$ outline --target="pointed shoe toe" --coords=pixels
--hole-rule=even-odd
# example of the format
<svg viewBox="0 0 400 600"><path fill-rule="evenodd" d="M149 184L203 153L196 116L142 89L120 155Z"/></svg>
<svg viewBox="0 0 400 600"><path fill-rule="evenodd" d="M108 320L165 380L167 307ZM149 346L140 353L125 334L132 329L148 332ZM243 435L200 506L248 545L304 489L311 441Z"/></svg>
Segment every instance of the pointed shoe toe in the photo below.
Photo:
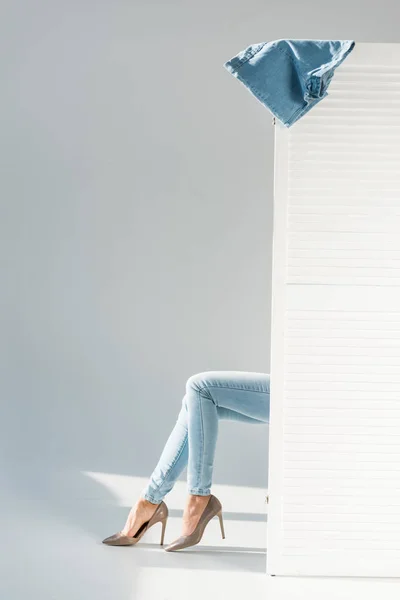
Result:
<svg viewBox="0 0 400 600"><path fill-rule="evenodd" d="M125 535L120 532L106 538L101 543L112 546L130 546L135 545L152 526L160 522L162 526L161 533L161 538L160 545L163 545L166 525L168 517L168 509L165 503L161 502L157 507L152 517L141 525L133 537Z"/></svg>
<svg viewBox="0 0 400 600"><path fill-rule="evenodd" d="M182 536L169 544L163 549L167 552L173 552L184 548L188 546L188 545L192 545L191 543L187 544L187 537L190 537L188 536Z"/></svg>
<svg viewBox="0 0 400 600"><path fill-rule="evenodd" d="M125 536L120 533L117 533L104 539L101 543L112 546L121 546L132 545L132 538Z"/></svg>

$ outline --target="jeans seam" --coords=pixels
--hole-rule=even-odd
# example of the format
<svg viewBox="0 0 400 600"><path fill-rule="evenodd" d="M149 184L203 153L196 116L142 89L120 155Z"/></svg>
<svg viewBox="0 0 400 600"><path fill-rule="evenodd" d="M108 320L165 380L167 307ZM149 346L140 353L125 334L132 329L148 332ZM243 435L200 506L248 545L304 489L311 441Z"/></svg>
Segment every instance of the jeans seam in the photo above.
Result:
<svg viewBox="0 0 400 600"><path fill-rule="evenodd" d="M223 389L229 389L241 391L260 393L270 394L271 393L266 391L260 390L250 389L246 388L233 386L231 385L227 386L221 385L205 385L199 389L198 392L199 393L210 388Z"/></svg>
<svg viewBox="0 0 400 600"><path fill-rule="evenodd" d="M186 434L186 437L178 451L173 462L169 467L165 473L163 480L160 484L155 484L154 489L158 490L164 485L168 477L172 470L175 466L179 459L187 442L188 442L188 434Z"/></svg>
<svg viewBox="0 0 400 600"><path fill-rule="evenodd" d="M228 64L232 62L233 61L237 60L237 66L232 65L235 70L236 68L237 73L242 66L243 66L258 54L265 46L268 42L265 42L260 45L257 45L247 56L240 59L236 57L235 57L229 61L228 60Z"/></svg>
<svg viewBox="0 0 400 600"><path fill-rule="evenodd" d="M198 390L198 401L200 410L201 436L202 447L201 452L201 459L200 468L198 469L197 476L197 481L201 481L202 479L201 475L202 476L204 460L204 428L203 417L202 402L200 396L200 394L201 390Z"/></svg>

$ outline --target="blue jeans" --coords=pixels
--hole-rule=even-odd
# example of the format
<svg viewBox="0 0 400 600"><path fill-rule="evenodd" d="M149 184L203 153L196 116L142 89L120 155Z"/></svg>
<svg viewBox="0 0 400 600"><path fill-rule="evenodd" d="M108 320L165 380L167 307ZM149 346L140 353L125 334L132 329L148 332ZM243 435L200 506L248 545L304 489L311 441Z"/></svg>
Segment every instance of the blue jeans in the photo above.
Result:
<svg viewBox="0 0 400 600"><path fill-rule="evenodd" d="M219 419L239 421L254 424L268 423L270 403L270 379L269 374L242 372L205 372L190 377L186 385L186 391L178 418L163 450L158 463L141 495L152 503L160 503L172 487L186 466L188 467L187 474L188 490L189 494L206 496L210 494L214 459L218 430Z"/></svg>

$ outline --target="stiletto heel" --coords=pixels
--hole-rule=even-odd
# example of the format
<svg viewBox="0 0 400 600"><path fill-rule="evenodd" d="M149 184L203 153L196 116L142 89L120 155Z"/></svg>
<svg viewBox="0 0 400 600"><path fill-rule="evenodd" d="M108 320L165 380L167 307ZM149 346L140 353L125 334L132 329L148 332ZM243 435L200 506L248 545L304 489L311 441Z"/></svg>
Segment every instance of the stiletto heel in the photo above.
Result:
<svg viewBox="0 0 400 600"><path fill-rule="evenodd" d="M162 524L161 545L163 545L165 529L168 516L168 509L165 503L161 502L157 507L151 519L141 525L141 526L137 531L134 536L128 536L124 535L120 532L113 535L103 540L103 544L114 546L131 546L136 544L150 528L157 523L161 522Z"/></svg>
<svg viewBox="0 0 400 600"><path fill-rule="evenodd" d="M167 522L167 517L161 522L162 524L161 538L160 545L163 546L164 542L165 531Z"/></svg>
<svg viewBox="0 0 400 600"><path fill-rule="evenodd" d="M215 496L211 495L209 500L203 512L195 529L190 535L182 536L167 546L165 550L169 552L174 551L193 546L199 543L203 535L206 526L212 518L218 515L220 522L222 536L224 540L225 537L222 519L222 506L219 500Z"/></svg>
<svg viewBox="0 0 400 600"><path fill-rule="evenodd" d="M221 533L222 537L222 539L225 539L225 535L223 522L222 511L220 511L217 516L218 516L220 524Z"/></svg>

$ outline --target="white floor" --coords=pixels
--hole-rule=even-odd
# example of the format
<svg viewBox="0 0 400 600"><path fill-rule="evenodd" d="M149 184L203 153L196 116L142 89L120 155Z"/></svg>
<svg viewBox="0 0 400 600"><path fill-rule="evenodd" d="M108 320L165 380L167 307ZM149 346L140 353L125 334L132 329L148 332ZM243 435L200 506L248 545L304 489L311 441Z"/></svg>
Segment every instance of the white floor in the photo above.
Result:
<svg viewBox="0 0 400 600"><path fill-rule="evenodd" d="M148 600L189 600L227 598L270 598L274 600L296 600L306 598L310 600L352 600L356 597L375 598L379 595L385 600L400 598L400 580L297 578L272 578L265 575L266 554L265 547L266 532L264 490L215 486L215 493L224 503L226 540L221 539L217 518L208 526L202 544L192 549L177 553L166 553L159 545L159 530L156 526L137 547L111 548L101 544L101 539L120 528L131 501L142 488L144 480L107 474L82 473L81 478L97 482L97 489L106 488L108 501L89 493L77 496L76 486L69 485L69 473L53 473L46 490L43 479L31 473L32 481L39 479L45 502L37 495L29 499L16 491L11 492L2 486L1 513L8 516L2 527L0 597L5 600ZM179 484L168 499L171 516L167 527L166 541L174 539L179 533L184 486Z"/></svg>

